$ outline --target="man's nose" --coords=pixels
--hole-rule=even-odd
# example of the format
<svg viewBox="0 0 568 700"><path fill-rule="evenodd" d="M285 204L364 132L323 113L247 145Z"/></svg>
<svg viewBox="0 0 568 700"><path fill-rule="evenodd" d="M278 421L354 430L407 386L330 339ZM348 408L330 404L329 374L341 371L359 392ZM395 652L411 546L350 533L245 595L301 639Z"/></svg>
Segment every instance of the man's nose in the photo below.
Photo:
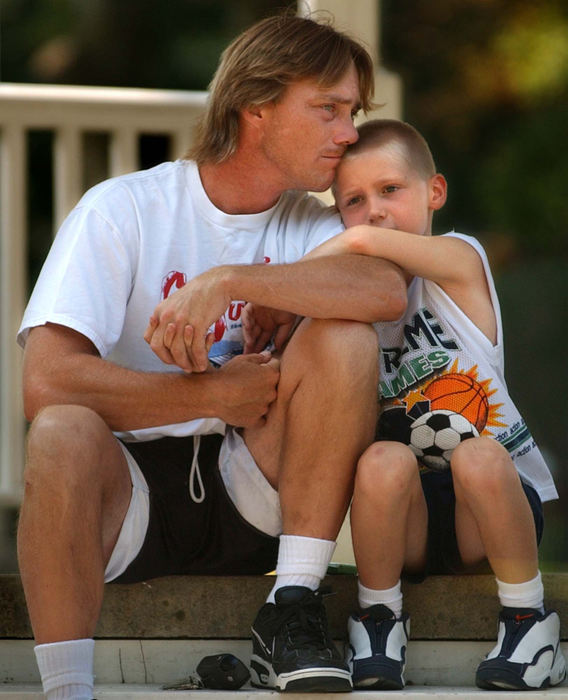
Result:
<svg viewBox="0 0 568 700"><path fill-rule="evenodd" d="M341 128L335 133L334 142L339 145L343 145L347 146L354 143L358 140L359 136L351 117L343 119L341 123Z"/></svg>

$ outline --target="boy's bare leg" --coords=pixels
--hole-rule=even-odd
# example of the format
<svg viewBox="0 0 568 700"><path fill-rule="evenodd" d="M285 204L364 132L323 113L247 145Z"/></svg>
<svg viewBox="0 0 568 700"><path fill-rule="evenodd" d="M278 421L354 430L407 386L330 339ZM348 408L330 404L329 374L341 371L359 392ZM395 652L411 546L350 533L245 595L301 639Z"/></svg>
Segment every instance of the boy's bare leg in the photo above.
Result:
<svg viewBox="0 0 568 700"><path fill-rule="evenodd" d="M128 468L119 444L101 418L90 409L70 405L48 407L39 413L31 426L28 441L28 458L25 476L25 492L18 532L18 552L21 575L34 634L37 644L93 637L102 602L104 571L118 537L131 497L131 482Z"/></svg>
<svg viewBox="0 0 568 700"><path fill-rule="evenodd" d="M461 555L465 564L472 566L487 557L497 579L509 583L518 583L532 580L538 574L538 555L534 519L516 469L506 449L493 438L479 437L464 441L454 452L452 459L452 469L456 501L456 532Z"/></svg>
<svg viewBox="0 0 568 700"><path fill-rule="evenodd" d="M244 438L254 458L271 484L279 490L284 533L335 541L351 498L356 461L372 439L376 420L377 354L377 338L372 326L355 322L305 319L295 332L282 356L277 399L271 410L264 426L244 431Z"/></svg>
<svg viewBox="0 0 568 700"><path fill-rule="evenodd" d="M409 448L399 442L376 442L368 448L359 461L356 474L353 501L351 507L351 527L354 550L360 582L368 589L385 590L397 585L403 568L410 570L421 570L425 564L428 526L428 515L416 460Z"/></svg>

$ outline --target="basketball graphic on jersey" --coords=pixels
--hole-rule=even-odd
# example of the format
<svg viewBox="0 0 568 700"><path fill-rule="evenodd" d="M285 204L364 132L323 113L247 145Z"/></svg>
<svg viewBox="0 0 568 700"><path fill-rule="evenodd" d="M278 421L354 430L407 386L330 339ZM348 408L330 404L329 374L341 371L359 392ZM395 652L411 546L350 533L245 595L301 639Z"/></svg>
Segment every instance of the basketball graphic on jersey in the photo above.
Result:
<svg viewBox="0 0 568 700"><path fill-rule="evenodd" d="M484 387L469 374L447 373L433 380L422 391L423 395L429 400L431 411L442 409L463 415L476 429L480 434L486 425L489 412L489 401Z"/></svg>
<svg viewBox="0 0 568 700"><path fill-rule="evenodd" d="M376 438L380 440L394 440L408 445L416 455L421 467L439 471L449 468L453 450L464 440L484 434L491 434L488 428L501 426L498 410L501 404L491 403L491 398L495 392L490 386L491 379L479 379L477 365L465 371L459 371L457 362L446 371L416 386L411 390L385 402L377 428Z"/></svg>

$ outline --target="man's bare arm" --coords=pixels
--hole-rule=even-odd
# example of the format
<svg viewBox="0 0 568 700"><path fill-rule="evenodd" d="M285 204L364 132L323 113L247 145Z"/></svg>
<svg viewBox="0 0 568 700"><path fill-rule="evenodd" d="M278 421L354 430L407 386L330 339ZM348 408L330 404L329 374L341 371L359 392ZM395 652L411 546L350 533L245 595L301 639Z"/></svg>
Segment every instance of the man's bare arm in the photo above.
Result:
<svg viewBox="0 0 568 700"><path fill-rule="evenodd" d="M269 355L255 355L252 362L246 361L249 356L235 358L220 369L189 376L184 373L149 373L130 370L100 358L94 346L86 337L68 328L53 324L33 328L26 344L24 359L24 408L27 419L32 420L43 407L55 404L76 404L90 407L103 418L112 430L124 431L188 421L196 418L217 417L231 424L246 427L258 424L276 396L276 387L279 376L277 360L269 360Z"/></svg>
<svg viewBox="0 0 568 700"><path fill-rule="evenodd" d="M198 276L157 306L145 333L145 339L162 361L180 366L187 371L203 371L207 368L208 329L222 314L233 300L243 300L313 318L334 318L368 322L393 320L402 316L406 303L406 286L401 270L390 262L362 255L337 255L304 260L288 265L232 265L213 268Z"/></svg>

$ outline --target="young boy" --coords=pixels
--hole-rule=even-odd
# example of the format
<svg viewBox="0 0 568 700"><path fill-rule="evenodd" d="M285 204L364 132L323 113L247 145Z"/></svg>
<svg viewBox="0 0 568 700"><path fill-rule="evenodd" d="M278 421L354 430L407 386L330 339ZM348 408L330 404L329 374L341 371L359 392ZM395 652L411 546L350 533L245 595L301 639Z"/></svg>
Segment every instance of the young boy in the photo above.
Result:
<svg viewBox="0 0 568 700"><path fill-rule="evenodd" d="M471 572L487 560L496 578L501 607L497 645L477 668L476 683L480 688L530 689L559 684L565 678L565 662L559 647L559 618L555 611L545 611L537 548L543 531L542 502L558 497L552 477L523 420L509 396L503 374L503 342L499 304L485 252L475 239L455 232L431 237L432 216L446 201L447 182L436 170L428 145L413 127L400 121L376 120L361 125L358 142L350 146L338 169L334 186L335 200L348 230L313 251L310 256L349 252L382 257L397 263L408 275L408 309L398 322L376 324L381 346L380 416L377 442L370 446L359 460L351 510L351 526L359 579L359 611L350 617L348 625L354 688L402 688L409 619L402 611L401 572L416 575Z"/></svg>

